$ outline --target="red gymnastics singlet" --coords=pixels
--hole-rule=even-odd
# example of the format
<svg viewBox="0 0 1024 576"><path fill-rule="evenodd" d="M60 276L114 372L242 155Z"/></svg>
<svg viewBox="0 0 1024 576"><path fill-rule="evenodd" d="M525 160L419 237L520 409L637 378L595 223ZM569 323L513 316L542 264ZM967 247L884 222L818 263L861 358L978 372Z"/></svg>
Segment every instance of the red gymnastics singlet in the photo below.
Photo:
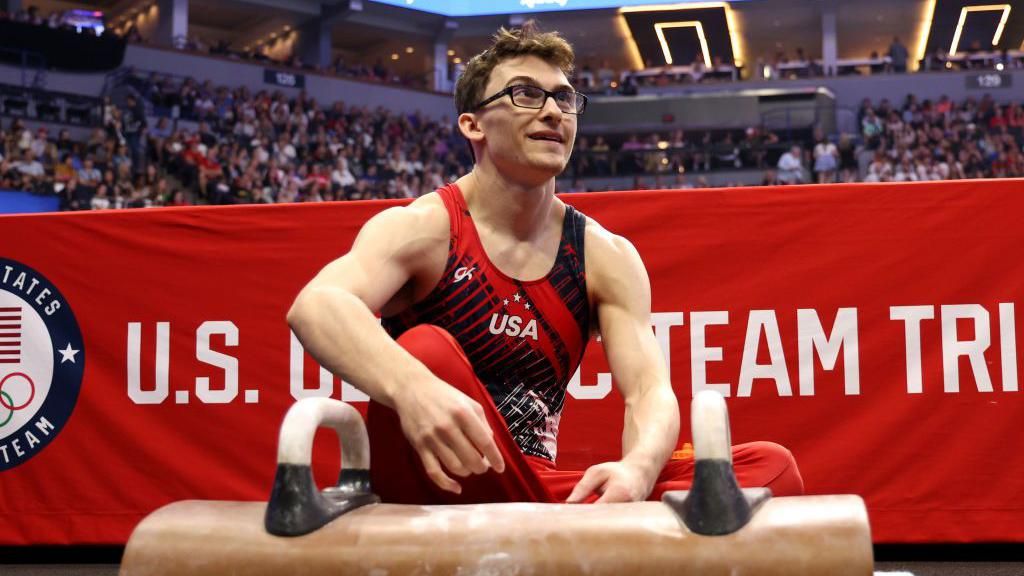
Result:
<svg viewBox="0 0 1024 576"><path fill-rule="evenodd" d="M462 194L454 183L437 190L448 212L450 223L450 247L444 274L436 287L424 298L396 316L384 318L381 324L394 339L416 325L431 324L447 330L462 347L480 381L484 384L517 444L524 454L554 461L559 421L568 382L578 367L589 336L590 323L584 261L584 233L586 216L567 205L558 254L551 270L539 280L523 281L508 277L493 265L484 250Z"/></svg>

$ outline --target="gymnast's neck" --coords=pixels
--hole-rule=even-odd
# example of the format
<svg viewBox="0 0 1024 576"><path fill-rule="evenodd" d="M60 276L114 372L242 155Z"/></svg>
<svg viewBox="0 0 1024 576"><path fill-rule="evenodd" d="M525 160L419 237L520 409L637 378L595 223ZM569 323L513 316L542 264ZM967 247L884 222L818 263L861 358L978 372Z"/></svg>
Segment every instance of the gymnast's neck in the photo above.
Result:
<svg viewBox="0 0 1024 576"><path fill-rule="evenodd" d="M495 168L493 164L484 162L476 165L470 173L458 179L456 183L462 192L473 219L478 227L482 226L504 235L509 235L520 241L529 241L536 238L553 222L557 225L565 211L562 204L555 196L555 178L551 177L544 180L503 173Z"/></svg>

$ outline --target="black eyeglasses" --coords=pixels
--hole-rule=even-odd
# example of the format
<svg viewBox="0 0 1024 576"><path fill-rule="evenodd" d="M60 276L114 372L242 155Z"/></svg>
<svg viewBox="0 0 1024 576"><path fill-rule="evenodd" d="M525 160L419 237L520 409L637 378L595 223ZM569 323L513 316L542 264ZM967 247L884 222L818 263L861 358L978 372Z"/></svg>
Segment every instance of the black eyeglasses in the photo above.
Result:
<svg viewBox="0 0 1024 576"><path fill-rule="evenodd" d="M554 91L549 91L534 85L512 85L481 101L473 110L477 110L507 95L515 106L530 109L539 109L543 108L548 97L552 98L563 113L578 115L583 114L587 103L587 96L571 89L562 89Z"/></svg>

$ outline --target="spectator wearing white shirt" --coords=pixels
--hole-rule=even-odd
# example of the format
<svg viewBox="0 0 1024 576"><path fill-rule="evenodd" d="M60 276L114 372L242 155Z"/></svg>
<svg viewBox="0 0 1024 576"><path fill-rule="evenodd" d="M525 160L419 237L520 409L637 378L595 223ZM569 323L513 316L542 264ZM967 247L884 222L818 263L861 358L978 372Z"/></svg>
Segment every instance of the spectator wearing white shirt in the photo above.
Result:
<svg viewBox="0 0 1024 576"><path fill-rule="evenodd" d="M108 195L107 185L101 184L97 189L96 193L90 201L90 210L105 210L111 208L111 202Z"/></svg>
<svg viewBox="0 0 1024 576"><path fill-rule="evenodd" d="M24 128L15 131L18 137L17 149L24 151L31 148L34 140L31 130Z"/></svg>
<svg viewBox="0 0 1024 576"><path fill-rule="evenodd" d="M270 147L268 138L264 138L261 140L254 140L254 148L252 156L254 162L259 165L264 165L268 163L270 159L270 153L267 149Z"/></svg>
<svg viewBox="0 0 1024 576"><path fill-rule="evenodd" d="M346 190L355 185L356 181L348 166L348 160L344 157L338 157L335 167L331 174L331 182L339 189Z"/></svg>
<svg viewBox="0 0 1024 576"><path fill-rule="evenodd" d="M49 143L48 136L48 130L44 127L40 127L37 132L36 137L31 142L29 148L33 153L36 158L42 157L44 154Z"/></svg>
<svg viewBox="0 0 1024 576"><path fill-rule="evenodd" d="M280 164L287 165L293 163L297 156L297 151L295 147L288 139L287 134L282 133L279 138L278 142L275 145L275 157Z"/></svg>
<svg viewBox="0 0 1024 576"><path fill-rule="evenodd" d="M917 171L914 166L908 158L903 158L896 167L892 180L896 182L913 181L917 181L920 179Z"/></svg>
<svg viewBox="0 0 1024 576"><path fill-rule="evenodd" d="M802 149L795 144L791 149L783 154L780 158L777 165L777 175L779 180L784 184L799 184L804 182L804 178L802 158Z"/></svg>
<svg viewBox="0 0 1024 576"><path fill-rule="evenodd" d="M37 182L45 177L45 171L42 165L36 158L35 153L31 150L25 150L23 160L16 163L15 168L22 174L30 177Z"/></svg>

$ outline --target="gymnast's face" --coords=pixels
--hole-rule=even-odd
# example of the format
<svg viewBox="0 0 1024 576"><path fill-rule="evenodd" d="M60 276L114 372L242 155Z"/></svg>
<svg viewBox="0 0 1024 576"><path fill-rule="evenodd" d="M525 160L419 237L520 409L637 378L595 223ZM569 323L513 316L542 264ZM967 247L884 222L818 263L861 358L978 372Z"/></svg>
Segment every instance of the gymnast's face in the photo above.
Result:
<svg viewBox="0 0 1024 576"><path fill-rule="evenodd" d="M472 115L476 120L474 133L482 145L482 153L501 173L521 179L535 180L539 183L551 179L563 171L570 157L577 130L577 116L562 111L553 97L545 98L541 108L528 108L518 104L537 104L540 100L520 93L515 95L516 105L509 95L505 95L477 110ZM511 86L523 85L539 87L551 91L573 89L565 75L558 67L535 56L522 56L500 62L492 71L482 97L486 99Z"/></svg>

